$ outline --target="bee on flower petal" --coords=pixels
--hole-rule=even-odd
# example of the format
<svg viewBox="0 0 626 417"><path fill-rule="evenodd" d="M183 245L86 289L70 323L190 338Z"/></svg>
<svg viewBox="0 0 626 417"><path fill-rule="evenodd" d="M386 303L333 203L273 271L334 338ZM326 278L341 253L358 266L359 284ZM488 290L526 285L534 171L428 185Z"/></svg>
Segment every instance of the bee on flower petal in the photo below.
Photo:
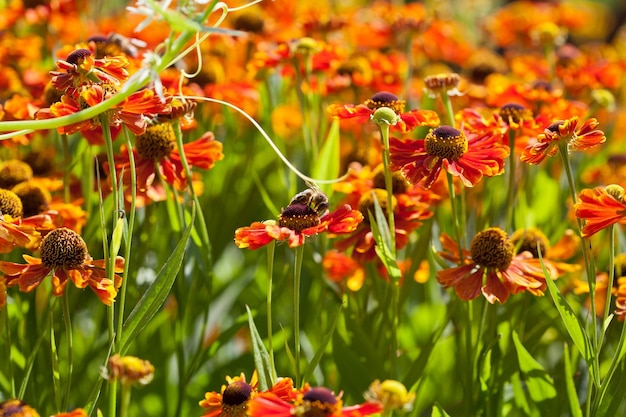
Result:
<svg viewBox="0 0 626 417"><path fill-rule="evenodd" d="M328 210L329 206L328 197L315 185L307 182L309 188L295 195L290 201L289 206L296 204L299 204L307 206L317 214L320 216L324 214Z"/></svg>

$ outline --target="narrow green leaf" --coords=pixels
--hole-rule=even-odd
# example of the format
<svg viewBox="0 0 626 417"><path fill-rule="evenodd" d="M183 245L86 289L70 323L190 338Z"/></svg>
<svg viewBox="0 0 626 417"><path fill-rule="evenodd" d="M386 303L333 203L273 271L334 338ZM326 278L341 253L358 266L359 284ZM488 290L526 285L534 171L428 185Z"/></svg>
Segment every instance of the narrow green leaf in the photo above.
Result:
<svg viewBox="0 0 626 417"><path fill-rule="evenodd" d="M570 407L572 417L582 417L582 412L579 403L578 397L573 379L574 374L570 356L569 347L566 342L564 345L564 376L566 387L566 391L568 400Z"/></svg>
<svg viewBox="0 0 626 417"><path fill-rule="evenodd" d="M443 409L439 403L435 403L432 410L431 417L450 417L450 415Z"/></svg>
<svg viewBox="0 0 626 417"><path fill-rule="evenodd" d="M143 295L124 323L124 331L120 341L120 353L124 354L134 339L139 333L149 322L159 310L165 301L170 291L176 277L180 269L185 252L186 246L193 228L196 208L194 204L192 211L192 215L189 223L182 237L176 247L159 272L155 280L149 287Z"/></svg>
<svg viewBox="0 0 626 417"><path fill-rule="evenodd" d="M55 337L53 328L51 325L50 330L50 344L51 362L52 368L53 388L55 405L57 410L61 410L62 392L60 380L60 369Z"/></svg>
<svg viewBox="0 0 626 417"><path fill-rule="evenodd" d="M616 370L616 372L612 374L610 379L603 381L603 388L606 387L603 391L603 396L600 401L598 401L596 410L592 410L592 415L597 416L612 416L623 415L624 405L624 393L626 390L626 362L622 361Z"/></svg>
<svg viewBox="0 0 626 417"><path fill-rule="evenodd" d="M269 354L257 330L249 307L246 304L246 311L247 309L249 327L252 340L255 365L259 382L259 390L264 391L270 389L275 383L273 376L277 373L271 367L271 363Z"/></svg>
<svg viewBox="0 0 626 417"><path fill-rule="evenodd" d="M313 177L319 179L331 179L339 177L340 159L339 151L340 153L340 133L338 120L333 120L327 137L320 151L318 156L315 160L312 169ZM332 184L321 184L320 189L326 194L330 196Z"/></svg>
<svg viewBox="0 0 626 417"><path fill-rule="evenodd" d="M556 391L553 379L545 370L532 356L526 349L521 342L516 332L512 331L512 336L518 359L519 366L524 378L530 396L534 402L539 402L556 397Z"/></svg>
<svg viewBox="0 0 626 417"><path fill-rule="evenodd" d="M385 267L390 277L393 281L398 282L401 277L401 272L390 247L389 230L385 217L375 199L375 207L379 209L379 214L383 217L377 216L376 220L370 211L369 215L371 228L375 243L375 250L379 258ZM380 223L382 227L378 227Z"/></svg>
<svg viewBox="0 0 626 417"><path fill-rule="evenodd" d="M338 308L330 325L330 327L327 333L314 356L311 361L308 365L303 375L303 381L309 381L314 371L325 351L328 345L332 339L333 334L335 330L337 322L343 307L341 304Z"/></svg>
<svg viewBox="0 0 626 417"><path fill-rule="evenodd" d="M545 278L549 292L555 304L565 326L576 347L589 365L593 380L596 384L599 379L598 374L593 357L593 350L589 339L575 313L565 298L560 292L544 265L540 247L539 250L539 256Z"/></svg>

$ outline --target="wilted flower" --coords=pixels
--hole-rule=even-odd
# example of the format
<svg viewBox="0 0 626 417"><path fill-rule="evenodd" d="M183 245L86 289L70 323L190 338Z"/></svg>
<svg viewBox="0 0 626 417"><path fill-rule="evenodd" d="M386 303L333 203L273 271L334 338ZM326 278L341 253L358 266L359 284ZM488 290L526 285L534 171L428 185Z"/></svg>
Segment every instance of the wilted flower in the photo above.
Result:
<svg viewBox="0 0 626 417"><path fill-rule="evenodd" d="M153 379L154 373L154 366L148 361L132 356L120 356L119 354L115 354L109 358L105 374L106 379L110 380L119 380L123 385L137 383L144 385L148 384Z"/></svg>

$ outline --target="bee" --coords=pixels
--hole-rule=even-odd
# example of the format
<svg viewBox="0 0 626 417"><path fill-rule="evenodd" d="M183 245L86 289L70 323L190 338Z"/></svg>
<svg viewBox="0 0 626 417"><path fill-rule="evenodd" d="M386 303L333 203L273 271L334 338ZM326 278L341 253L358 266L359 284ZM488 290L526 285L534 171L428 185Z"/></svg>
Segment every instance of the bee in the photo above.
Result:
<svg viewBox="0 0 626 417"><path fill-rule="evenodd" d="M108 35L108 41L116 45L121 48L123 52L130 56L134 58L138 56L139 52L138 48L143 48L147 46L145 42L138 39L133 38L129 38L117 33L113 32Z"/></svg>
<svg viewBox="0 0 626 417"><path fill-rule="evenodd" d="M294 204L299 204L307 206L319 216L323 215L328 210L329 206L328 197L315 185L307 182L307 184L310 188L296 194L291 200L289 204L290 206Z"/></svg>

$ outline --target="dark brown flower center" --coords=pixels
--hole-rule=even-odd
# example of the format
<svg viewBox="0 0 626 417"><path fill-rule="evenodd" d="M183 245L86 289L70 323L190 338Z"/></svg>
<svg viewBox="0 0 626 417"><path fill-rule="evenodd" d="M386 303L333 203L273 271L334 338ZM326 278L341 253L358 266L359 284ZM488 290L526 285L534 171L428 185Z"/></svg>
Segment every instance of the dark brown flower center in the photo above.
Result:
<svg viewBox="0 0 626 417"><path fill-rule="evenodd" d="M283 210L278 219L279 226L288 228L297 232L300 232L305 229L316 226L320 223L320 217L310 206L298 203L293 203Z"/></svg>
<svg viewBox="0 0 626 417"><path fill-rule="evenodd" d="M66 59L67 62L74 65L80 65L85 58L92 55L91 51L87 49L77 49L69 54Z"/></svg>
<svg viewBox="0 0 626 417"><path fill-rule="evenodd" d="M387 190L379 188L375 188L362 195L358 203L358 210L363 214L363 222L370 225L369 213L375 214L375 203L374 196L380 207L386 218L387 218L389 211L388 207ZM395 210L397 204L397 200L395 196L392 196L392 210Z"/></svg>
<svg viewBox="0 0 626 417"><path fill-rule="evenodd" d="M69 228L59 228L48 233L42 240L39 248L42 264L48 268L76 268L84 263L88 256L88 251L85 243L81 236Z"/></svg>
<svg viewBox="0 0 626 417"><path fill-rule="evenodd" d="M450 126L443 125L431 130L425 139L425 150L429 155L436 156L440 158L444 158L450 161L457 161L468 151L468 142L464 133Z"/></svg>
<svg viewBox="0 0 626 417"><path fill-rule="evenodd" d="M238 406L243 404L247 402L250 398L252 391L252 387L245 382L241 381L234 381L227 386L224 391L222 395L222 404L229 406Z"/></svg>
<svg viewBox="0 0 626 417"><path fill-rule="evenodd" d="M14 399L10 399L0 403L0 417L39 417L39 415L36 410L35 410L23 401Z"/></svg>
<svg viewBox="0 0 626 417"><path fill-rule="evenodd" d="M472 241L470 247L470 252L473 260L477 265L487 268L495 268L500 271L506 270L510 265L515 253L515 247L513 243L506 233L501 228L493 227L485 230L477 234Z"/></svg>
<svg viewBox="0 0 626 417"><path fill-rule="evenodd" d="M375 110L382 107L386 107L390 108L398 114L402 113L404 111L405 101L400 99L395 95L389 92L383 91L375 94L369 99L363 103L370 109Z"/></svg>
<svg viewBox="0 0 626 417"><path fill-rule="evenodd" d="M303 397L304 403L305 401L306 410L303 414L304 417L328 417L336 411L338 401L334 394L328 389L324 387L315 387L306 392Z"/></svg>
<svg viewBox="0 0 626 417"><path fill-rule="evenodd" d="M518 124L522 121L532 119L532 112L530 109L526 109L523 105L515 103L509 103L502 106L499 111L500 115L508 125L512 123Z"/></svg>
<svg viewBox="0 0 626 417"><path fill-rule="evenodd" d="M562 120L557 120L549 125L546 129L554 133L558 133L560 132L559 127L566 121Z"/></svg>
<svg viewBox="0 0 626 417"><path fill-rule="evenodd" d="M404 193L409 189L409 184L405 178L400 171L394 171L392 174L392 194L399 194ZM386 189L384 171L381 163L374 171L373 184L374 188Z"/></svg>
<svg viewBox="0 0 626 417"><path fill-rule="evenodd" d="M165 157L170 155L175 146L175 135L173 127L170 123L160 123L148 127L145 133L136 137L135 146L139 155L146 159L161 160Z"/></svg>
<svg viewBox="0 0 626 417"><path fill-rule="evenodd" d="M12 217L21 217L23 213L23 206L21 201L19 197L13 192L9 190L4 189L0 189L0 215L6 214Z"/></svg>
<svg viewBox="0 0 626 417"><path fill-rule="evenodd" d="M23 216L26 217L36 215L46 210L51 200L51 196L49 191L33 181L26 181L16 185L12 190L21 200L23 208Z"/></svg>
<svg viewBox="0 0 626 417"><path fill-rule="evenodd" d="M538 258L539 248L541 251L542 257L546 257L546 253L550 246L549 239L542 232L535 228L530 228L528 229L521 229L514 232L511 236L511 240L517 249L517 253L519 254L525 251L532 253L533 257Z"/></svg>
<svg viewBox="0 0 626 417"><path fill-rule="evenodd" d="M0 188L10 189L17 184L32 178L33 172L30 166L25 162L18 160L8 160L0 164Z"/></svg>
<svg viewBox="0 0 626 417"><path fill-rule="evenodd" d="M261 14L251 12L245 13L238 14L233 23L233 29L254 33L259 34L263 32L264 26L264 20Z"/></svg>

